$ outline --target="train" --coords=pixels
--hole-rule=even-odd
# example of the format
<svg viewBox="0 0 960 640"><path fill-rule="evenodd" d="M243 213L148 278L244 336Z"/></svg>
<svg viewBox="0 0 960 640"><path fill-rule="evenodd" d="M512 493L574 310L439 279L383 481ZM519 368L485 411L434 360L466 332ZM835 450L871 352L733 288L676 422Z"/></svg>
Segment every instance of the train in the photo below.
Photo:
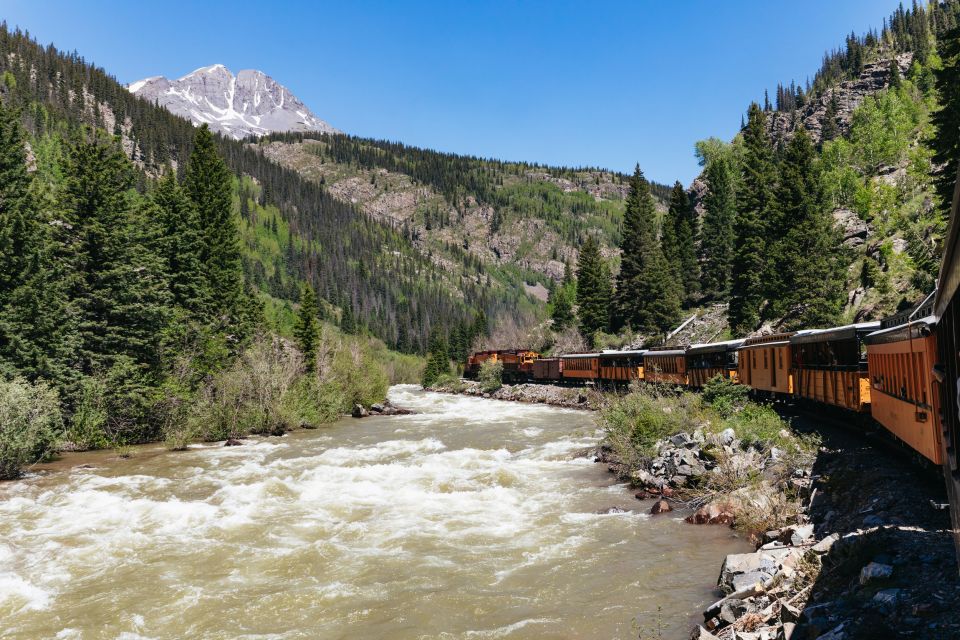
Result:
<svg viewBox="0 0 960 640"><path fill-rule="evenodd" d="M854 424L868 422L888 432L890 436L931 465L942 466L946 474L954 528L959 532L957 459L960 380L960 347L953 332L960 321L960 295L946 308L951 316L936 316L933 294L915 308L878 322L862 322L843 326L778 333L741 339L699 344L659 346L647 349L611 350L546 357L533 350L520 349L478 352L470 355L463 376L475 379L485 361L502 362L504 382L594 386L600 388L622 388L634 382L653 383L698 390L717 375L749 388L751 396L772 401L787 401L846 413ZM954 258L960 271L960 250ZM960 288L958 276L952 295ZM942 403L941 398L951 398L952 402ZM948 393L948 379L954 382Z"/></svg>

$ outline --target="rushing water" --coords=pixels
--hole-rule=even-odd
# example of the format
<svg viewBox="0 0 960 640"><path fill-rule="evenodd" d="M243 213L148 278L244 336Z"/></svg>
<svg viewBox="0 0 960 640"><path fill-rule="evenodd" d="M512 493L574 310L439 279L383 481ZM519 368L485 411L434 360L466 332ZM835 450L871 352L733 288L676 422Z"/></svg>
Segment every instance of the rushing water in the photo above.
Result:
<svg viewBox="0 0 960 640"><path fill-rule="evenodd" d="M427 393L404 385L391 389L391 399L420 413L409 416L344 420L329 428L246 442L242 447L198 447L170 454L155 446L140 448L132 459L120 460L108 452L72 456L18 482L0 484L0 638L636 638L631 622L639 617L644 628L654 623L657 606L663 606L664 637L683 637L708 600L723 556L746 548L724 528L686 526L676 514L654 517L599 465L575 454L598 440L592 416L583 412ZM617 506L635 511L619 514L598 513Z"/></svg>

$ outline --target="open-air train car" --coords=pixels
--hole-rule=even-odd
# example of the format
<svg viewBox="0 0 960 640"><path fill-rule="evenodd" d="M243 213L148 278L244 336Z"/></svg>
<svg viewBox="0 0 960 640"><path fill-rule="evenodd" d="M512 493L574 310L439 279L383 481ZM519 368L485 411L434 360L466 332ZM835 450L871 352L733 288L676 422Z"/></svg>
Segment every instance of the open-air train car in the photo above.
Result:
<svg viewBox="0 0 960 640"><path fill-rule="evenodd" d="M744 342L743 339L712 343L696 344L688 348L686 352L686 367L689 387L694 388L702 388L708 380L719 375L735 382L738 380L738 349Z"/></svg>
<svg viewBox="0 0 960 640"><path fill-rule="evenodd" d="M627 351L603 351L599 357L599 377L601 382L625 385L635 380L644 380L644 365L643 358L648 350L629 350Z"/></svg>
<svg viewBox="0 0 960 640"><path fill-rule="evenodd" d="M842 408L861 413L870 412L870 385L867 372L867 361L863 338L880 328L880 322L868 322L827 329L800 332L790 337L793 363L794 393L796 397Z"/></svg>
<svg viewBox="0 0 960 640"><path fill-rule="evenodd" d="M933 316L927 314L915 321L911 316L921 315L919 311L906 315L902 314L883 321L880 329L865 337L871 395L871 414L875 421L905 444L935 464L943 464L942 437L939 416L936 407L938 396L932 372L937 358L937 346ZM932 312L929 306L925 311Z"/></svg>
<svg viewBox="0 0 960 640"><path fill-rule="evenodd" d="M950 505L954 539L957 547L958 561L960 563L960 294L960 218L960 180L958 180L954 193L949 227L945 241L934 306L934 316L938 319L935 331L938 357L933 372L939 384L939 403L942 434L943 467Z"/></svg>
<svg viewBox="0 0 960 640"><path fill-rule="evenodd" d="M685 347L668 346L666 347L657 347L649 350L643 356L644 378L646 382L682 385L687 385Z"/></svg>
<svg viewBox="0 0 960 640"><path fill-rule="evenodd" d="M791 368L792 363L790 338L795 334L791 332L774 334L746 339L738 349L738 381L747 386L758 396L788 398L793 394L793 382Z"/></svg>

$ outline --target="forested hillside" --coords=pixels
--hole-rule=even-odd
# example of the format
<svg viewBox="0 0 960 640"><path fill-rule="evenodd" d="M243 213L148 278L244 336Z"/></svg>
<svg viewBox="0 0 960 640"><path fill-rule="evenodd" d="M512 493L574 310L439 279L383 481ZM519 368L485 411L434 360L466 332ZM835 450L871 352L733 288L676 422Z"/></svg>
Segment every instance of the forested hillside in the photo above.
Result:
<svg viewBox="0 0 960 640"><path fill-rule="evenodd" d="M347 327L368 330L392 346L409 352L424 352L429 334L437 325L444 331L472 323L478 313L497 315L523 307L523 289L488 293L485 277L468 261L454 272L440 268L406 239L399 228L375 219L348 202L333 197L326 189L271 161L241 143L216 136L216 146L235 176L249 177L233 191L242 219L245 270L249 280L271 296L295 302L301 279L310 283L328 303L331 318L347 317ZM0 30L0 71L4 80L6 106L21 111L25 128L37 140L61 137L65 131L85 123L120 137L124 151L139 170L134 180L142 191L150 180L160 175L168 163L181 173L193 146L194 127L187 121L129 93L105 71L86 62L79 54L64 54L51 47L41 47L26 34L10 30L4 25Z"/></svg>
<svg viewBox="0 0 960 640"><path fill-rule="evenodd" d="M608 257L616 258L628 176L596 168L561 168L456 155L407 146L400 143L338 135L274 134L249 142L270 158L325 186L333 196L360 206L369 215L399 226L411 243L446 269L472 264L490 276L491 295L498 290L523 290L524 284L533 294L543 296L552 284L562 279L566 265L576 263L578 248L589 234L596 234ZM653 184L661 213L669 196L669 188Z"/></svg>

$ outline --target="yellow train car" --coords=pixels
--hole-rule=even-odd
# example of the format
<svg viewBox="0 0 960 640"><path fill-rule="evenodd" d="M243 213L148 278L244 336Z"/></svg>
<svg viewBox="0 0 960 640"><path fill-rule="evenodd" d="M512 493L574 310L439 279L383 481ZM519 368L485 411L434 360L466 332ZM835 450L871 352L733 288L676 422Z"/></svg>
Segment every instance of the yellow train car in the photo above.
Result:
<svg viewBox="0 0 960 640"><path fill-rule="evenodd" d="M936 337L933 333L934 317L927 316L915 321L892 325L885 320L883 328L865 337L871 395L871 414L876 421L901 441L937 465L943 464L942 439L936 401L932 369L937 360L937 348Z"/></svg>
<svg viewBox="0 0 960 640"><path fill-rule="evenodd" d="M738 349L745 341L741 339L721 342L692 345L686 352L686 367L689 387L694 388L702 388L709 380L718 375L733 381L738 382Z"/></svg>
<svg viewBox="0 0 960 640"><path fill-rule="evenodd" d="M563 380L580 381L597 381L599 378L599 353L592 353L588 354L572 354L560 356L561 364L561 375Z"/></svg>
<svg viewBox="0 0 960 640"><path fill-rule="evenodd" d="M791 331L746 339L737 350L738 364L737 373L739 382L749 387L758 395L774 397L788 397L793 394L792 357L790 338L797 334Z"/></svg>
<svg viewBox="0 0 960 640"><path fill-rule="evenodd" d="M686 360L685 356L686 348L674 346L668 347L657 347L646 352L643 356L644 378L646 382L680 385L687 386Z"/></svg>
<svg viewBox="0 0 960 640"><path fill-rule="evenodd" d="M469 356L464 371L464 378L476 378L483 363L488 361L499 362L503 365L503 381L514 382L532 379L533 363L540 356L536 351L520 349L518 350L490 350L477 352Z"/></svg>
<svg viewBox="0 0 960 640"><path fill-rule="evenodd" d="M643 357L647 350L630 350L628 351L603 351L599 357L599 378L603 383L628 384L635 380L644 380L644 366Z"/></svg>
<svg viewBox="0 0 960 640"><path fill-rule="evenodd" d="M862 413L869 412L871 396L864 339L868 334L880 329L880 322L870 322L798 333L790 338L793 359L794 393L795 397L835 406Z"/></svg>

